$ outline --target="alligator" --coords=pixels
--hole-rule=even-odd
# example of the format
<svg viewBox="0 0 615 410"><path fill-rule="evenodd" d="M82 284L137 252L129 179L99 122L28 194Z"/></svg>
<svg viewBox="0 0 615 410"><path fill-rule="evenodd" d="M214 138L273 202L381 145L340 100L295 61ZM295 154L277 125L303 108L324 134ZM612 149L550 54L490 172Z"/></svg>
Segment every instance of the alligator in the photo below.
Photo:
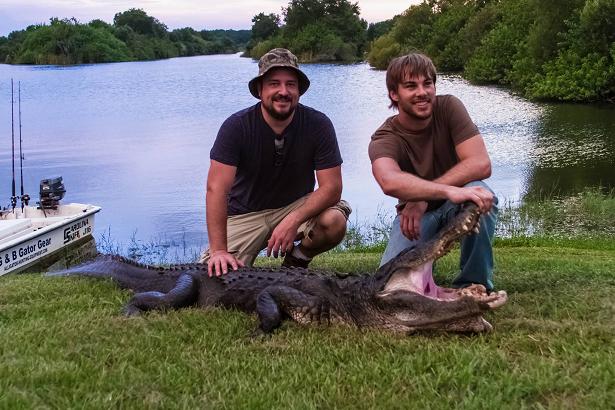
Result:
<svg viewBox="0 0 615 410"><path fill-rule="evenodd" d="M64 270L47 273L53 276L80 275L103 278L110 278L122 287L136 292L124 307L124 314L137 315L145 311L173 309L191 306L206 308L216 306L257 313L259 320L258 333L267 334L278 328L284 319L291 319L301 324L326 324L339 323L364 328L384 329L407 334L422 330L431 330L476 333L490 331L493 327L482 317L485 313L501 306L508 300L505 291L487 293L483 285L475 285L462 289L450 289L437 286L434 282L431 269L434 261L449 251L461 236L478 230L479 211L474 204L466 204L449 224L439 231L433 239L399 254L373 274L351 275L296 268L266 268L244 267L221 276L209 277L205 264L187 264L164 267L144 265L117 255L100 255L90 261Z"/></svg>

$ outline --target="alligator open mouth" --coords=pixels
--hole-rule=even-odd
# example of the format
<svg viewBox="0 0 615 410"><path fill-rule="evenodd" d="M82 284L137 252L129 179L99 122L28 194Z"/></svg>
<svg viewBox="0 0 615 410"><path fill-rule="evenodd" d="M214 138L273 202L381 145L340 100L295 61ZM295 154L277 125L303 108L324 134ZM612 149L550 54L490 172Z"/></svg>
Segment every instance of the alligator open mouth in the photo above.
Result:
<svg viewBox="0 0 615 410"><path fill-rule="evenodd" d="M462 289L454 289L437 286L434 281L432 271L434 261L448 253L462 236L478 231L480 212L475 204L464 205L461 210L434 238L405 251L379 269L384 283L377 295L382 306L381 310L390 328L399 331L411 332L421 329L441 329L458 332L488 332L493 328L483 317L484 312L492 310L506 304L507 296L505 291L487 293L486 287L478 283Z"/></svg>
<svg viewBox="0 0 615 410"><path fill-rule="evenodd" d="M394 263L388 267L390 275L379 296L383 296L401 290L410 291L436 300L455 300L464 295L475 297L487 296L487 292L483 285L474 285L465 290L447 288L436 285L433 278L433 263L451 250L459 239L468 234L478 232L480 212L475 204L467 204L448 224L445 228L441 229L435 238L405 251L396 258Z"/></svg>

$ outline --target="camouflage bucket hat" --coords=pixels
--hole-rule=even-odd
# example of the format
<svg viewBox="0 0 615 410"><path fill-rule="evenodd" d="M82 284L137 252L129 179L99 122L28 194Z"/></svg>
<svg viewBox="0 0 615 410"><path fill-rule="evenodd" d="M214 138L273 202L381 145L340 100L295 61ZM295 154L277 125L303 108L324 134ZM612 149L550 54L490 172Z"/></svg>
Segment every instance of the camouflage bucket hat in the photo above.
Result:
<svg viewBox="0 0 615 410"><path fill-rule="evenodd" d="M259 74L249 82L248 86L250 91L253 96L260 99L257 87L257 85L261 78L272 68L281 67L291 68L297 73L299 82L299 92L301 96L306 92L310 84L308 77L298 68L298 60L296 56L288 50L283 48L275 48L263 55L260 59L258 64L259 70Z"/></svg>

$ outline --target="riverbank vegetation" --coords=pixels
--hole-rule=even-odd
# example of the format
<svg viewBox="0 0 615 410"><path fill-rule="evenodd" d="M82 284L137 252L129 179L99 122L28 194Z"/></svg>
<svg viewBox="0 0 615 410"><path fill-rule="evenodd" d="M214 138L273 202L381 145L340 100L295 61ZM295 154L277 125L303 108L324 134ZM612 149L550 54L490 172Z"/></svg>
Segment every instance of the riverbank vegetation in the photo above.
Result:
<svg viewBox="0 0 615 410"><path fill-rule="evenodd" d="M243 49L250 37L250 30L205 30L197 31L191 28L184 28L168 31L167 26L154 17L148 16L142 9L132 9L116 14L112 25L100 20L94 20L84 25L75 19L64 19L52 18L49 24L32 25L24 30L11 32L7 37L0 37L0 62L15 64L77 64L160 59L165 58L210 54L233 53Z"/></svg>
<svg viewBox="0 0 615 410"><path fill-rule="evenodd" d="M282 15L260 13L253 17L252 38L247 48L246 54L257 59L271 49L277 47L283 47L292 50L302 62L315 62L338 61L350 62L362 60L367 40L367 22L360 18L360 11L358 5L348 0L291 0L283 10Z"/></svg>
<svg viewBox="0 0 615 410"><path fill-rule="evenodd" d="M531 99L583 102L615 102L615 32L612 27L611 16L615 15L615 0L425 0L388 20L368 25L361 17L358 3L347 0L290 0L280 15L260 13L253 17L251 30L195 30L189 27L170 31L163 23L138 8L116 14L112 25L97 19L83 25L74 19L51 19L49 24L34 25L0 38L0 62L19 64L71 64L158 59L163 58L244 51L244 55L257 59L275 46L289 48L304 62L352 62L366 59L374 68L385 69L392 58L413 51L421 51L431 56L440 72L461 72L475 84L503 84Z"/></svg>
<svg viewBox="0 0 615 410"><path fill-rule="evenodd" d="M612 20L615 10L615 0L503 0L495 1L473 0L425 0L421 4L412 6L401 15L392 20L390 31L377 38L371 45L367 59L372 66L384 70L392 58L416 50L424 52L431 56L439 70L461 72L472 82L480 84L505 84L529 98L580 102L615 101L615 32Z"/></svg>
<svg viewBox="0 0 615 410"><path fill-rule="evenodd" d="M467 336L435 333L421 333L407 336L338 326L307 328L287 321L273 336L252 340L249 335L258 322L256 316L220 309L188 309L125 319L119 311L131 294L117 289L111 282L84 278L48 278L33 274L9 275L0 278L0 408L51 408L341 408L364 409L404 407L419 408L549 408L608 409L615 400L614 345L615 240L608 235L580 235L555 239L527 236L498 237L495 246L497 288L508 290L509 303L485 317L496 327L491 334ZM314 259L314 267L353 273L375 271L381 252L374 248L327 253ZM602 223L608 215L613 221L614 197L589 192L573 207L578 217ZM437 261L436 282L449 285L458 261L458 250ZM555 216L560 208L548 204L546 214Z"/></svg>

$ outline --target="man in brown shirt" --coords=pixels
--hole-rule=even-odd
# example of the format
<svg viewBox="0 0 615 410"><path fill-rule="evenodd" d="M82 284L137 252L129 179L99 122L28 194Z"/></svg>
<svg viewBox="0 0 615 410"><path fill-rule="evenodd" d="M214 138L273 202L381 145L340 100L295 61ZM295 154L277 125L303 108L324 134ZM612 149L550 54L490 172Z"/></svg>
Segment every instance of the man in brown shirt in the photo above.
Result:
<svg viewBox="0 0 615 410"><path fill-rule="evenodd" d="M436 70L431 60L425 55L415 53L393 59L387 70L386 80L391 106L398 110L398 114L387 119L372 136L369 148L373 174L385 194L398 198L397 215L394 221L388 244L381 261L381 266L404 250L430 238L459 211L461 204L466 201L475 202L483 214L480 219L480 230L478 234L465 237L462 241L460 267L460 272L453 282L453 287L464 287L475 283L484 285L489 290L493 289L492 273L493 269L492 239L494 235L497 211L497 199L489 187L482 181L491 175L491 163L481 135L460 100L450 95L436 95Z"/></svg>

